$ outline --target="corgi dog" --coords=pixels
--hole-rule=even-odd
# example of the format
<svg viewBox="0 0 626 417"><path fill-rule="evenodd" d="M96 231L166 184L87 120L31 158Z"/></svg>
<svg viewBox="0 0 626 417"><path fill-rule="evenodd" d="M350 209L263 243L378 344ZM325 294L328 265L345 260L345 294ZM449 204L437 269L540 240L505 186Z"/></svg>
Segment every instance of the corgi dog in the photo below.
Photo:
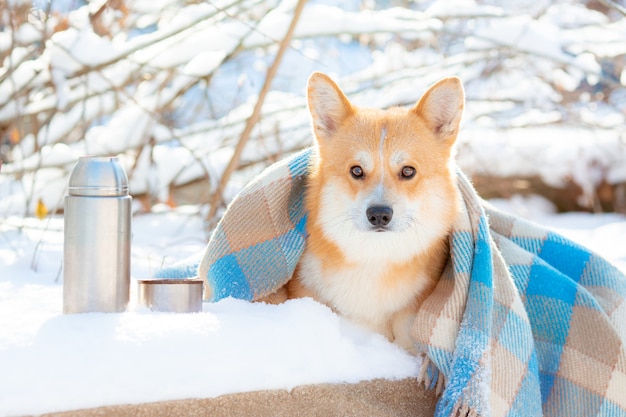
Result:
<svg viewBox="0 0 626 417"><path fill-rule="evenodd" d="M448 238L460 204L452 153L464 105L464 91L459 78L445 78L429 88L412 109L394 108L386 110L360 108L352 104L337 85L326 74L314 73L309 77L307 95L315 142L305 197L305 205L308 212L306 247L292 278L285 287L287 298L312 297L345 317L383 335L409 352L415 353L410 333L410 328L420 305L434 288L444 268L449 252Z"/></svg>

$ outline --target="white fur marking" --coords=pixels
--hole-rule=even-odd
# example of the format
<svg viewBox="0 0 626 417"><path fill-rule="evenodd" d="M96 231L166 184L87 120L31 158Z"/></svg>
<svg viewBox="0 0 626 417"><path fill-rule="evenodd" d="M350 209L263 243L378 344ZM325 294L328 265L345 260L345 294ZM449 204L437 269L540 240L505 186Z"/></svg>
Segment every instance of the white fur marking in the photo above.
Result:
<svg viewBox="0 0 626 417"><path fill-rule="evenodd" d="M392 165L397 166L399 166L403 164L408 158L407 153L403 151L395 151L392 155L390 160L391 160Z"/></svg>
<svg viewBox="0 0 626 417"><path fill-rule="evenodd" d="M379 146L380 172L381 170L380 181L381 188L384 182L384 142L386 138L386 129L384 126L381 131ZM381 196L382 198L382 193Z"/></svg>
<svg viewBox="0 0 626 417"><path fill-rule="evenodd" d="M365 151L356 152L355 159L359 165L363 168L365 172L369 172L373 169L373 165L374 165L371 157L369 153Z"/></svg>

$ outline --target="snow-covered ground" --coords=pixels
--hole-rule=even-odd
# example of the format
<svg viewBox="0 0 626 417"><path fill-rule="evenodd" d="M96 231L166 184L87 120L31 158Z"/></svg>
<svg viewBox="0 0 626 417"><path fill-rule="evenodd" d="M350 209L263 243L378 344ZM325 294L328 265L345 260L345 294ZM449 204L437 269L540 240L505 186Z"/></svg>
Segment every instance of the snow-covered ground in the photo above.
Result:
<svg viewBox="0 0 626 417"><path fill-rule="evenodd" d="M205 303L203 313L191 314L154 313L136 304L136 287L132 285L131 304L126 313L62 315L62 218L55 217L44 221L14 217L0 224L0 416L13 416L118 404L213 396L262 389L288 389L297 385L325 382L354 382L376 378L396 379L416 375L418 362L378 335L353 326L324 307L309 300L295 300L276 306L227 299L215 304ZM133 221L132 279L149 276L160 265L195 254L204 247L205 238L199 214L181 210L136 216ZM626 271L626 218L615 214L595 215L575 213L557 215L549 213L545 202L537 199L513 199L495 204L551 227L599 252Z"/></svg>
<svg viewBox="0 0 626 417"><path fill-rule="evenodd" d="M327 382L355 382L377 378L401 378L416 374L418 364L415 359L389 343L383 337L352 326L325 307L309 300L293 301L277 306L227 299L215 304L205 303L203 312L195 314L154 313L136 304L136 287L133 282L130 307L124 314L98 314L62 315L62 279L59 275L62 258L62 218L53 218L49 223L33 219L10 218L0 226L0 403L0 416L15 416L106 405L216 396L227 393L279 388L288 389L297 385ZM134 234L132 265L133 279L147 276L165 260L179 259L199 251L205 245L200 217L181 213L139 215L133 221Z"/></svg>

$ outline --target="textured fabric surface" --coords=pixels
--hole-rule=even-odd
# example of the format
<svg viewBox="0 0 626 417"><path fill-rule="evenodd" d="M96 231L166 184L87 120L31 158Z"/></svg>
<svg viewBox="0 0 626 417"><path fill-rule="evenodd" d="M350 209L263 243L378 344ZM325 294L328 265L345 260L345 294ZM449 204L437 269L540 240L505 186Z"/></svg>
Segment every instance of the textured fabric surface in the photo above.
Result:
<svg viewBox="0 0 626 417"><path fill-rule="evenodd" d="M450 257L439 283L419 311L412 332L418 350L426 358L421 380L429 387L444 386L436 408L436 416L626 416L626 277L607 261L561 236L523 220L499 212L480 199L464 175L459 172L458 185L464 204L450 236ZM307 150L272 166L247 186L231 204L213 234L196 273L207 280L206 300L215 300L230 296L251 300L270 294L289 280L304 249L306 216L303 204L308 162L312 152ZM159 276L184 278L195 275L197 263L185 262L162 271Z"/></svg>

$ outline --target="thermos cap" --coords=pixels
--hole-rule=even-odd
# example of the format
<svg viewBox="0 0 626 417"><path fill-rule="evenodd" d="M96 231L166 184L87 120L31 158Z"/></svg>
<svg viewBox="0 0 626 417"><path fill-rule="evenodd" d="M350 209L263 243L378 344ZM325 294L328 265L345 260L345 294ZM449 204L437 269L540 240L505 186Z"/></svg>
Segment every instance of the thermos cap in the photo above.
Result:
<svg viewBox="0 0 626 417"><path fill-rule="evenodd" d="M84 156L79 158L70 176L68 194L78 196L127 196L129 191L128 180L126 174L119 162L117 157L100 157Z"/></svg>

